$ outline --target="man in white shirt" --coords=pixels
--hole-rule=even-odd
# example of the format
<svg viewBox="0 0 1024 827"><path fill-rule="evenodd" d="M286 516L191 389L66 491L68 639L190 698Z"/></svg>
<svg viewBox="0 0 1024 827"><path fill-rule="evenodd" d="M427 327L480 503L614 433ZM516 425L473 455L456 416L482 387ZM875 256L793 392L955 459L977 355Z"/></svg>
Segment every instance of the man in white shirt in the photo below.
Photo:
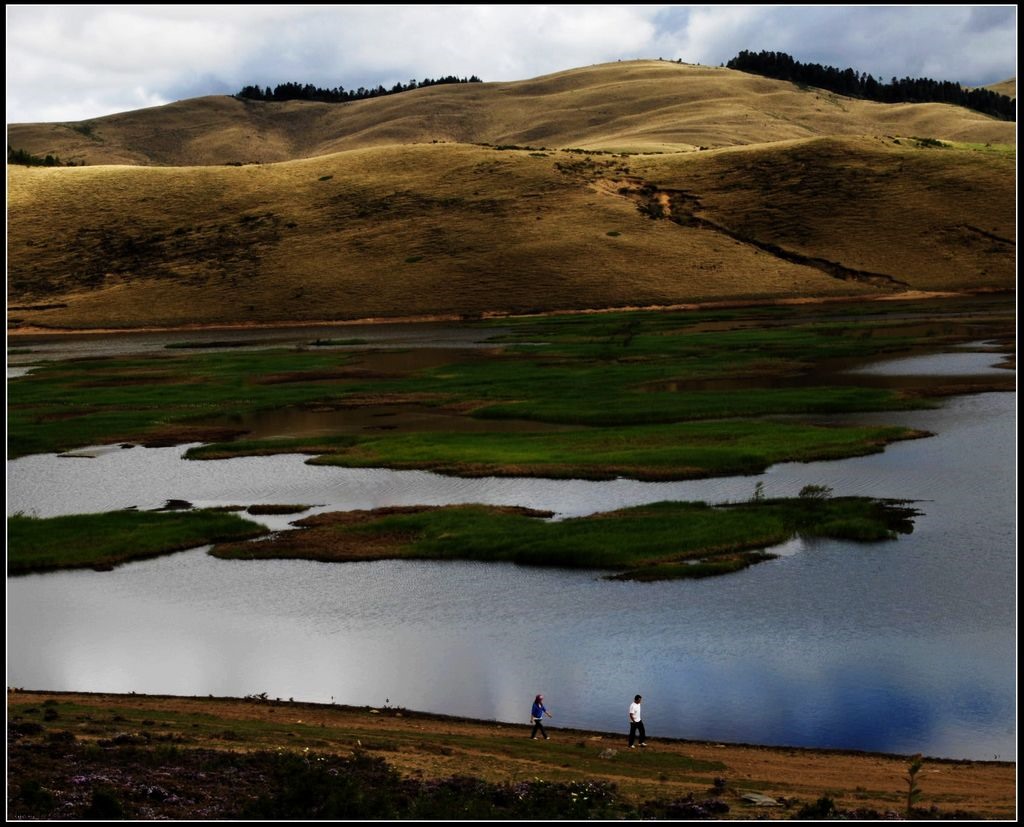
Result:
<svg viewBox="0 0 1024 827"><path fill-rule="evenodd" d="M635 748L635 741L637 733L639 733L639 744L642 748L647 746L644 725L641 719L641 706L642 696L638 694L630 705L629 710L630 731L629 732L629 748Z"/></svg>

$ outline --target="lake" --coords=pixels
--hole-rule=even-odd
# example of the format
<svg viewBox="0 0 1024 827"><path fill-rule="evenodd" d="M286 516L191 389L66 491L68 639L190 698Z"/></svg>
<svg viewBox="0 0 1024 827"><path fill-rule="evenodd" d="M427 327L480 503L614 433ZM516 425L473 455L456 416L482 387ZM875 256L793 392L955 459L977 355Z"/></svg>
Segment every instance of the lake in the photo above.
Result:
<svg viewBox="0 0 1024 827"><path fill-rule="evenodd" d="M829 485L838 494L916 499L921 510L913 534L882 544L792 540L778 559L723 578L652 583L605 581L598 572L536 569L500 564L392 561L338 565L301 561L222 561L196 550L124 566L111 572L73 571L8 579L8 685L32 689L238 696L263 692L282 699L413 708L524 724L534 695L543 692L556 725L627 732L626 706L641 692L649 736L869 750L959 758L1015 760L1016 734L1015 393L988 393L952 398L935 411L844 416L843 421L900 424L935 432L935 437L892 445L882 454L834 462L777 465L761 476L665 483L450 478L428 473L308 466L296 455L191 463L180 458L185 448L99 449L93 458L37 455L8 462L8 511L52 515L128 507L153 508L172 498L204 505L300 502L319 510L465 502L506 503L552 510L562 518L664 499L738 500L749 498L760 481L768 497L794 495L806 484ZM976 375L994 361L992 354L962 353L925 369ZM260 518L277 529L295 517ZM883 368L913 372L919 362Z"/></svg>

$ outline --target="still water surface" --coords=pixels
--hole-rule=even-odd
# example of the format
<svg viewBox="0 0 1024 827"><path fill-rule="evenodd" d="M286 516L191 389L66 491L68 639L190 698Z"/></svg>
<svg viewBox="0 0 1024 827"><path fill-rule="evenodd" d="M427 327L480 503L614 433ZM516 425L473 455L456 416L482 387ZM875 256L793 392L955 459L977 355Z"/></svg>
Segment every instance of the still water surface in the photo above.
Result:
<svg viewBox="0 0 1024 827"><path fill-rule="evenodd" d="M36 456L8 462L8 512L51 514L156 506L173 497L201 504L303 502L328 510L414 503L487 502L526 505L571 516L663 499L746 500L761 480L768 496L793 495L807 483L833 486L834 492L921 500L915 532L894 542L864 546L833 541L789 543L782 558L727 577L691 582L606 582L595 572L532 569L502 564L394 561L337 565L300 561L220 561L198 550L122 567L112 572L67 572L8 579L8 685L41 689L232 695L266 692L272 697L355 704L392 705L525 723L532 695L542 691L559 725L623 731L629 699L641 692L650 736L846 748L976 759L1015 759L1015 393L992 393L952 399L939 411L858 415L860 421L906 424L938 435L891 446L882 454L837 462L777 465L761 476L672 483L557 481L522 479L459 480L426 473L307 466L300 457L243 458L216 462L181 461L182 448L114 450L91 459ZM293 518L265 518L276 528Z"/></svg>

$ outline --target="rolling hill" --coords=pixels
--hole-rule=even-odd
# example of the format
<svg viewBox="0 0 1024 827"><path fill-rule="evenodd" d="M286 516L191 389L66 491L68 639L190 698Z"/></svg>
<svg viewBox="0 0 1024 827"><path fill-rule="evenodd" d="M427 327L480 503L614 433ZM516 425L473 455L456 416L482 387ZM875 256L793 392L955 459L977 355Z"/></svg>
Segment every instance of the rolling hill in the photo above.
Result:
<svg viewBox="0 0 1024 827"><path fill-rule="evenodd" d="M676 64L669 61L635 61L580 68L525 81L434 86L395 95L342 104L246 101L229 96L211 96L70 124L11 124L8 145L41 156L49 154L89 164L138 164L180 166L279 162L368 147L431 142L479 143L634 152L671 152L823 136L910 135L977 143L1014 143L1016 126L963 108L940 104L884 104L845 98L832 93L728 69Z"/></svg>
<svg viewBox="0 0 1024 827"><path fill-rule="evenodd" d="M1016 79L1015 78L1010 78L997 83L988 85L986 88L998 93L1015 99L1016 95Z"/></svg>
<svg viewBox="0 0 1024 827"><path fill-rule="evenodd" d="M724 69L644 61L583 68L517 83L440 86L348 104L246 102L227 97L202 98L71 125L12 125L10 146L90 163L74 168L8 168L8 327L101 328L504 313L583 308L843 296L887 296L906 291L1010 290L1015 286L1015 125L942 104L878 105Z"/></svg>

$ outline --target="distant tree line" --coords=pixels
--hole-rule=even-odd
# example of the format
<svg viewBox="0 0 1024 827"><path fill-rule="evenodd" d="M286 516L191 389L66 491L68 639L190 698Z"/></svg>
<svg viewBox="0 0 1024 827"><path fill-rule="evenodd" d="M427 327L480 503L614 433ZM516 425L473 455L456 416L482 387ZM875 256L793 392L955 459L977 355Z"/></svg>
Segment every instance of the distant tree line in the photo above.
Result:
<svg viewBox="0 0 1024 827"><path fill-rule="evenodd" d="M274 87L245 86L235 97L251 100L272 101L301 100L334 103L347 102L395 94L436 85L483 82L476 75L461 78L452 75L435 78L426 78L421 81L412 79L406 84L398 82L390 88L380 85L375 88L360 87L354 90L347 90L340 86L330 89L317 87L311 84L302 84L291 82L280 84Z"/></svg>
<svg viewBox="0 0 1024 827"><path fill-rule="evenodd" d="M44 157L37 156L30 153L23 149L12 149L8 144L7 149L7 163L29 166L43 166L47 167L68 166L74 166L78 165L74 161L62 162L58 156L48 154ZM80 165L84 165L83 161Z"/></svg>
<svg viewBox="0 0 1024 827"><path fill-rule="evenodd" d="M937 102L963 106L1001 119L1016 122L1016 100L985 88L962 88L959 83L921 78L891 78L889 84L851 68L842 69L813 63L802 63L785 53L768 51L754 52L744 50L724 65L728 68L821 88L847 96L883 102Z"/></svg>

